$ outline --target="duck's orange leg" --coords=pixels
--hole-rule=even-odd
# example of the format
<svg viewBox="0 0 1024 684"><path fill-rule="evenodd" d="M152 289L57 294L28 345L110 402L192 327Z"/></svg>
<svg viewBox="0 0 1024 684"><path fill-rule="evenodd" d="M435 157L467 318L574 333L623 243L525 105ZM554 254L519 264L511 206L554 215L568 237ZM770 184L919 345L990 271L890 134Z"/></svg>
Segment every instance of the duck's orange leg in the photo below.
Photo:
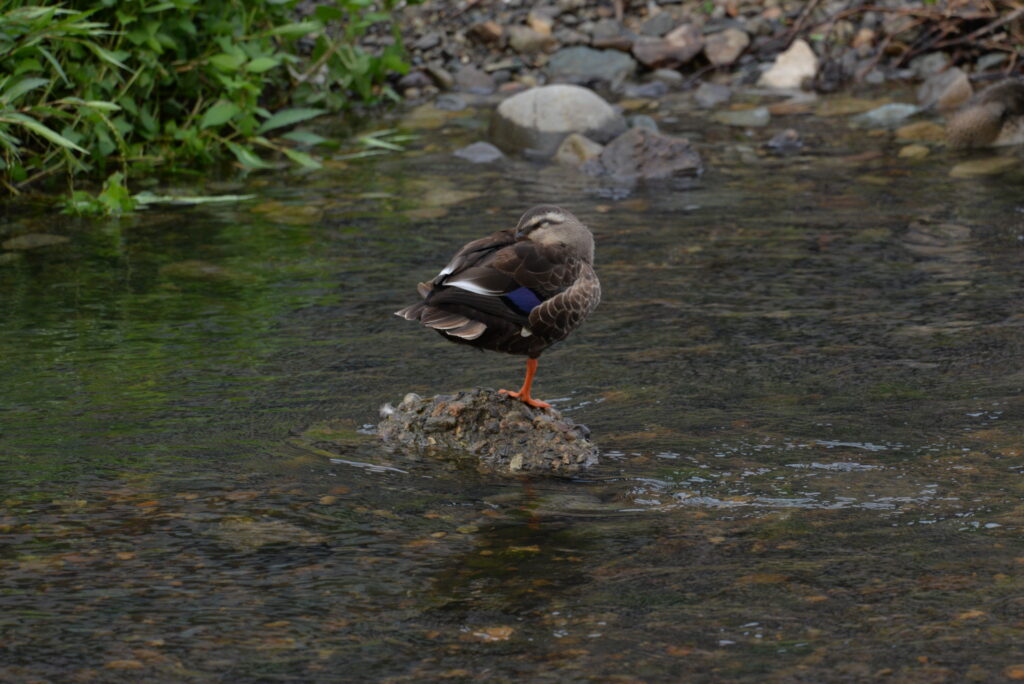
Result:
<svg viewBox="0 0 1024 684"><path fill-rule="evenodd" d="M503 389L499 391L517 399L535 408L550 408L550 404L530 397L530 392L538 364L538 360L534 358L528 358L526 362L526 374L523 385L519 391L515 392Z"/></svg>

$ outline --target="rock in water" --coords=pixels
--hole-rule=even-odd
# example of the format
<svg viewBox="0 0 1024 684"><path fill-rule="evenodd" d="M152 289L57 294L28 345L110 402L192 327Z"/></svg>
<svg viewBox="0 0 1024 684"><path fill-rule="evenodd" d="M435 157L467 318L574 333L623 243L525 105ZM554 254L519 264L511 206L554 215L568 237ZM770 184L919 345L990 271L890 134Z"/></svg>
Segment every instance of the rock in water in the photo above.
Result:
<svg viewBox="0 0 1024 684"><path fill-rule="evenodd" d="M571 85L551 85L531 89L508 98L499 105L491 120L490 132L493 143L507 152L518 152L529 149L547 157L552 156L567 135L576 132L598 142L608 141L627 128L623 117L597 94L585 88Z"/></svg>
<svg viewBox="0 0 1024 684"><path fill-rule="evenodd" d="M384 405L381 410L382 421L378 425L378 435L393 449L414 451L424 455L471 463L482 472L571 475L597 462L597 449L588 438L590 432L585 426L576 424L553 409L537 410L491 389L474 389L425 399L410 392L398 406Z"/></svg>

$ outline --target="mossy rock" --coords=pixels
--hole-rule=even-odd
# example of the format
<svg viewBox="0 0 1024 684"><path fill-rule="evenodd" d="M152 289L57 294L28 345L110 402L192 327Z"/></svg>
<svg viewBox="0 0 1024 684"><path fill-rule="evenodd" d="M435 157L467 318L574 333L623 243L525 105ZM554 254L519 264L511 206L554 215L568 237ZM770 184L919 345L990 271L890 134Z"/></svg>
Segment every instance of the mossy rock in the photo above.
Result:
<svg viewBox="0 0 1024 684"><path fill-rule="evenodd" d="M396 406L387 404L381 408L382 421L378 424L378 434L391 449L410 450L419 454L471 464L482 472L571 475L597 463L597 448L589 439L589 429L563 417L555 408L537 409L491 389L474 389L425 399L411 392Z"/></svg>

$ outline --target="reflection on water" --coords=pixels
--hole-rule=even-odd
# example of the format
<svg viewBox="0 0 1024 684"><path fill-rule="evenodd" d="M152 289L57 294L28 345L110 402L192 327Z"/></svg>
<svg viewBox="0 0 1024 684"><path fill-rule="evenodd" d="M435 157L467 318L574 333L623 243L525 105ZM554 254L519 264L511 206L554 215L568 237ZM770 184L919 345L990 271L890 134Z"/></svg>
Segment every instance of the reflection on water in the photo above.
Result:
<svg viewBox="0 0 1024 684"><path fill-rule="evenodd" d="M1021 263L1024 241L1019 170L991 180L951 180L945 152L921 163L898 159L887 138L848 132L842 119L805 120L806 153L784 159L761 155L744 134L682 115L670 126L699 140L711 168L697 187L654 185L630 188L520 161L479 168L448 156L448 139L423 139L421 149L282 183L257 176L229 189L260 196L231 208L182 208L94 224L7 208L0 239L36 233L70 240L0 255L0 502L0 679L12 681L435 681L864 681L892 674L898 681L996 681L1024 676L1020 626L1024 352ZM602 464L575 481L502 479L380 450L367 429L382 402L465 387L506 385L520 373L518 359L451 346L389 315L455 246L515 221L522 210L541 201L562 203L592 225L606 299L579 332L544 356L537 392L589 426L602 450Z"/></svg>

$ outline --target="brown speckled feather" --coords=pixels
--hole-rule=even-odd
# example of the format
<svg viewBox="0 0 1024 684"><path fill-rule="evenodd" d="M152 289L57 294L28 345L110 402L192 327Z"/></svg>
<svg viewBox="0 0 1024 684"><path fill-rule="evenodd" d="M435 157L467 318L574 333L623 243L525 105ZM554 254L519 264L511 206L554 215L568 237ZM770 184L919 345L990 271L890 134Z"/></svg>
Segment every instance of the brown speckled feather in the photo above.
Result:
<svg viewBox="0 0 1024 684"><path fill-rule="evenodd" d="M515 230L500 231L469 243L459 250L434 279L418 288L423 300L396 313L409 320L416 320L436 330L452 341L491 350L537 357L550 345L568 336L596 306L600 299L600 285L592 267L594 241L589 231L570 212L548 205L543 205L526 212Z"/></svg>

